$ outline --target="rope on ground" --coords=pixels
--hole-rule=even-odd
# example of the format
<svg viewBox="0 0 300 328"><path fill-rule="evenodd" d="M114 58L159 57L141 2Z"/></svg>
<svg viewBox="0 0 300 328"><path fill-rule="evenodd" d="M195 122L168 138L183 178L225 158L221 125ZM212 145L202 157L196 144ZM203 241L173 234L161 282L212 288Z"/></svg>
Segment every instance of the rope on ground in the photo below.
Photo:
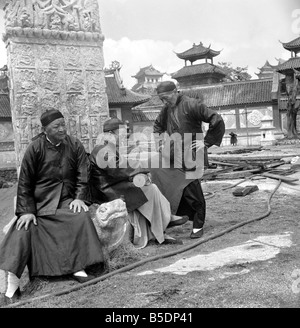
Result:
<svg viewBox="0 0 300 328"><path fill-rule="evenodd" d="M92 285L104 280L117 274L129 271L142 265L146 263L169 257L185 252L211 240L215 239L238 228L250 223L260 220L266 217L271 213L271 209L270 202L273 196L281 184L281 180L278 180L278 183L274 189L269 196L267 202L268 209L264 214L256 218L250 219L240 223L236 224L231 227L210 236L202 239L192 244L173 251L161 254L144 259L101 276L76 286L57 292L47 294L36 297L22 301L6 306L6 308L12 308L24 305L30 303L48 298L65 295L78 290L85 287ZM231 186L229 187L233 187L243 181Z"/></svg>

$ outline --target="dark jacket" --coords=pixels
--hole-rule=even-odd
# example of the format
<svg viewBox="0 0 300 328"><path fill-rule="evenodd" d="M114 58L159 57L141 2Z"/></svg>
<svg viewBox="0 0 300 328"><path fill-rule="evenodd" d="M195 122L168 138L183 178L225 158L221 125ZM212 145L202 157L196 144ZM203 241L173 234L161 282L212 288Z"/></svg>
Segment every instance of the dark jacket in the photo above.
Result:
<svg viewBox="0 0 300 328"><path fill-rule="evenodd" d="M119 198L123 195L124 196L128 213L138 208L148 201L141 188L135 186L131 180L134 175L140 172L149 172L148 169L133 168L129 166L127 168L113 167L100 168L97 164L96 158L99 152L105 150L105 147L110 147L107 145L98 145L97 144L90 155L91 169L90 182L92 201L99 204ZM116 160L118 163L119 154L113 146L111 149L116 155Z"/></svg>
<svg viewBox="0 0 300 328"><path fill-rule="evenodd" d="M38 216L49 215L54 215L61 199L62 189L67 197L74 199L80 199L86 202L88 195L89 161L83 145L79 140L71 136L67 135L63 142L57 147L53 145L47 140L45 135L41 134L38 138L31 142L27 148L22 161L18 183L16 211L17 216L28 213L34 214Z"/></svg>
<svg viewBox="0 0 300 328"><path fill-rule="evenodd" d="M204 142L207 147L214 145L220 146L225 130L225 125L221 115L216 112L216 111L209 108L199 100L182 95L179 95L176 105L177 111L177 116L173 109L169 109L167 105L163 107L154 124L154 133L160 133L166 132L170 135L176 132L180 133L182 135L185 133L202 133L202 122L209 123L209 128L204 138Z"/></svg>

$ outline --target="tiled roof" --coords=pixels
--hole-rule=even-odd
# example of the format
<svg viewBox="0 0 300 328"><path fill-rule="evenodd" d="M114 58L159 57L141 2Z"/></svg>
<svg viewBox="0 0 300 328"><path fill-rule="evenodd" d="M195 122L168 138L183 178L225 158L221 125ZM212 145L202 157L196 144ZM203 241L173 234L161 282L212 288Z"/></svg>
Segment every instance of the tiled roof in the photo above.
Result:
<svg viewBox="0 0 300 328"><path fill-rule="evenodd" d="M158 76L160 77L164 75L164 73L162 73L157 70L151 65L148 66L140 69L140 70L135 76L131 76L137 78L141 76L147 75L148 76Z"/></svg>
<svg viewBox="0 0 300 328"><path fill-rule="evenodd" d="M209 63L203 63L201 64L185 66L183 68L176 72L172 74L172 78L175 79L188 76L204 74L213 73L217 73L222 75L225 76L227 75L225 71L219 67L215 65L213 65Z"/></svg>
<svg viewBox="0 0 300 328"><path fill-rule="evenodd" d="M269 103L272 101L272 97L271 93L272 89L272 79L258 79L256 80L251 80L240 82L236 82L222 83L211 85L202 86L197 88L189 89L185 89L180 92L191 97L202 99L208 107L224 107L228 106L241 105L261 103Z"/></svg>
<svg viewBox="0 0 300 328"><path fill-rule="evenodd" d="M201 41L199 45L194 44L193 47L181 53L176 53L177 56L181 59L189 60L191 59L194 61L198 59L207 58L211 58L216 56L220 54L220 51L215 51L211 49L210 50L210 45L208 48L203 46L202 42Z"/></svg>
<svg viewBox="0 0 300 328"><path fill-rule="evenodd" d="M300 69L300 57L293 57L291 58L285 62L279 65L278 64L277 71L281 73L287 71L294 69Z"/></svg>
<svg viewBox="0 0 300 328"><path fill-rule="evenodd" d="M7 94L0 94L0 117L3 118L9 118L11 117L11 113L9 97Z"/></svg>
<svg viewBox="0 0 300 328"><path fill-rule="evenodd" d="M288 50L295 50L299 49L300 51L300 37L297 38L291 41L286 43L282 43L283 47Z"/></svg>
<svg viewBox="0 0 300 328"><path fill-rule="evenodd" d="M117 104L126 104L137 105L145 102L151 97L147 95L142 95L134 92L125 88L121 89L116 80L115 77L111 76L107 77L108 76L105 77L106 83L106 90L108 98L108 101L110 105Z"/></svg>
<svg viewBox="0 0 300 328"><path fill-rule="evenodd" d="M133 122L151 122L155 121L155 120L158 115L160 111L160 109L158 110L141 110L133 109L132 112L132 116Z"/></svg>
<svg viewBox="0 0 300 328"><path fill-rule="evenodd" d="M140 108L159 107L161 108L163 105L163 103L157 95L153 95L148 101L136 107L138 108L136 109Z"/></svg>

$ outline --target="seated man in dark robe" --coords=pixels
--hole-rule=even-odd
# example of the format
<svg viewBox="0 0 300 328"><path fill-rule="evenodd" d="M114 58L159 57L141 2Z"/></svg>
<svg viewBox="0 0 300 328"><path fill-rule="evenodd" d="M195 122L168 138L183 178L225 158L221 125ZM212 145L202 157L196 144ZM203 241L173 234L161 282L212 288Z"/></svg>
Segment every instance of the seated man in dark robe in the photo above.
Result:
<svg viewBox="0 0 300 328"><path fill-rule="evenodd" d="M172 215L169 201L165 198L155 184L152 183L147 174L150 169L139 166L139 160L131 161L127 158L127 154L123 154L120 150L120 142L126 138L126 132L122 133L121 128L125 127L125 123L115 117L104 122L102 139L95 147L90 155L91 167L91 175L90 182L92 193L94 203L99 203L108 202L123 196L126 204L127 210L129 214L128 218L133 228L133 244L138 248L142 248L146 246L149 240L153 239L162 244L179 243L176 239L170 236L165 233L166 229L171 226L180 225L188 221L188 216L184 217ZM134 177L138 178L139 173L142 180L145 177L144 183L139 183Z"/></svg>
<svg viewBox="0 0 300 328"><path fill-rule="evenodd" d="M92 279L84 270L91 265L103 263L104 259L101 244L90 216L89 209L85 202L87 196L89 169L89 161L82 143L74 137L67 135L64 117L59 110L49 110L42 114L41 120L43 132L33 139L27 148L22 161L18 183L16 209L16 220L7 233L0 247L0 269L8 271L7 291L3 299L7 304L16 300L20 293L19 281L26 265L28 269L30 278L38 276L59 276L72 274L75 280L82 282Z"/></svg>

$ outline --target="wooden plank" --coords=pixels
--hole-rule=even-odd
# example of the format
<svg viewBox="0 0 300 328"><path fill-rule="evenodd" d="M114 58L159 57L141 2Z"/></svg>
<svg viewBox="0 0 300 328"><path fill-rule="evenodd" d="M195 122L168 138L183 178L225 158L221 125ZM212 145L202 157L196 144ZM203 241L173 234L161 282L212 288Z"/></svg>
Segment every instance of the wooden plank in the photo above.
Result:
<svg viewBox="0 0 300 328"><path fill-rule="evenodd" d="M266 172L262 172L264 173L261 173L261 175L267 177L279 180L286 182L292 182L299 181L299 179L297 178L288 177L281 175L277 175Z"/></svg>
<svg viewBox="0 0 300 328"><path fill-rule="evenodd" d="M239 171L233 171L229 173L221 173L216 172L216 174L211 176L206 176L204 174L202 178L203 180L208 179L227 179L241 179L250 176L254 173L256 173L261 172L261 168L257 168L255 169Z"/></svg>

